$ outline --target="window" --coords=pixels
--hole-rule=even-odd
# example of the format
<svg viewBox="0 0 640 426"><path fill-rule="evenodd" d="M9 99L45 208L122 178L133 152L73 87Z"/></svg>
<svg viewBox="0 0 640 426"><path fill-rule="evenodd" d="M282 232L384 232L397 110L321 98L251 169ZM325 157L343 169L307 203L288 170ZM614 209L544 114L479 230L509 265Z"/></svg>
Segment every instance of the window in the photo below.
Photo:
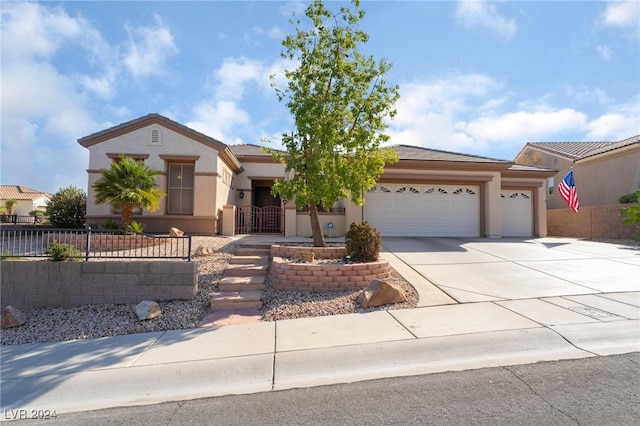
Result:
<svg viewBox="0 0 640 426"><path fill-rule="evenodd" d="M188 215L193 214L194 204L194 177L195 165L192 163L170 163L168 166L168 214L177 214Z"/></svg>

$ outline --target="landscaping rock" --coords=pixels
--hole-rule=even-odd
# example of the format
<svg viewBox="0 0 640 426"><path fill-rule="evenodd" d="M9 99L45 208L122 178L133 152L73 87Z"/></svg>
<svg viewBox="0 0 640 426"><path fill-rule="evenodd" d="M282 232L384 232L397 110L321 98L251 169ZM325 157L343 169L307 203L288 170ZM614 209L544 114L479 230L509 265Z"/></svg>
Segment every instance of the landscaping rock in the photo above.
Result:
<svg viewBox="0 0 640 426"><path fill-rule="evenodd" d="M296 253L295 258L300 261L308 263L313 263L314 261L314 254L312 250L301 250L297 252Z"/></svg>
<svg viewBox="0 0 640 426"><path fill-rule="evenodd" d="M211 256L213 253L211 249L207 247L203 246L199 246L196 250L195 253L196 255L201 256Z"/></svg>
<svg viewBox="0 0 640 426"><path fill-rule="evenodd" d="M178 228L172 227L170 229L169 235L175 237L179 237L184 235L184 232Z"/></svg>
<svg viewBox="0 0 640 426"><path fill-rule="evenodd" d="M14 307L9 305L3 309L1 316L1 328L5 329L22 326L26 321L27 318L25 313Z"/></svg>
<svg viewBox="0 0 640 426"><path fill-rule="evenodd" d="M151 301L143 301L135 306L135 311L137 315L140 320L147 320L155 318L163 314L157 302Z"/></svg>
<svg viewBox="0 0 640 426"><path fill-rule="evenodd" d="M370 283L359 295L357 301L364 308L375 307L388 304L402 303L407 301L407 297L404 290L401 287L383 280L374 279Z"/></svg>

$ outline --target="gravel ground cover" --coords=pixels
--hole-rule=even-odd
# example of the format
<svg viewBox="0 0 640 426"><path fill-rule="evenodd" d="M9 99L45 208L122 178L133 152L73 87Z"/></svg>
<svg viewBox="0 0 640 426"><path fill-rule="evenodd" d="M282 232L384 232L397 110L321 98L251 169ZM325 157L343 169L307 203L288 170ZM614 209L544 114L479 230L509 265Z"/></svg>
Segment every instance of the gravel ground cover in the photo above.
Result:
<svg viewBox="0 0 640 426"><path fill-rule="evenodd" d="M218 283L223 276L225 269L238 246L232 239L221 237L193 237L192 244L194 255L193 261L198 263L198 292L194 300L159 302L163 315L153 320L141 321L136 317L133 304L121 305L108 304L96 305L87 305L71 308L48 308L24 310L28 317L27 322L20 327L0 331L0 344L5 345L50 342L102 337L137 333L195 328L208 312L210 294L217 290ZM393 271L390 281L403 287L408 295L408 302L391 306L363 309L355 302L359 291L332 293L316 293L277 291L268 286L263 293L263 320L268 321L317 316L334 315L385 309L402 309L415 307L418 301L418 296L412 286L398 274ZM214 253L210 256L197 256L195 253L199 247L208 247Z"/></svg>

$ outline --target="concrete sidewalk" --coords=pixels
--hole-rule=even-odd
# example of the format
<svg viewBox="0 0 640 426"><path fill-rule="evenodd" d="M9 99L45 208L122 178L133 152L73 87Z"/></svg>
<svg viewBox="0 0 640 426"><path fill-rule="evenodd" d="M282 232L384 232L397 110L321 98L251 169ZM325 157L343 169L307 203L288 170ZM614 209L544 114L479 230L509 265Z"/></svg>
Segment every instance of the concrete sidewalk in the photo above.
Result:
<svg viewBox="0 0 640 426"><path fill-rule="evenodd" d="M76 341L2 347L1 411L5 420L18 410L55 410L60 413L234 394L251 393L391 377L617 354L640 351L639 292L605 294L448 305L401 310L257 323L225 327L149 333Z"/></svg>
<svg viewBox="0 0 640 426"><path fill-rule="evenodd" d="M414 286L421 297L418 308L184 330L128 335L87 340L1 347L0 420L9 420L35 410L55 410L60 413L156 403L232 394L251 393L401 376L617 354L640 351L640 252L620 246L564 239L462 241L453 239L389 239L381 256L390 260L392 267Z"/></svg>

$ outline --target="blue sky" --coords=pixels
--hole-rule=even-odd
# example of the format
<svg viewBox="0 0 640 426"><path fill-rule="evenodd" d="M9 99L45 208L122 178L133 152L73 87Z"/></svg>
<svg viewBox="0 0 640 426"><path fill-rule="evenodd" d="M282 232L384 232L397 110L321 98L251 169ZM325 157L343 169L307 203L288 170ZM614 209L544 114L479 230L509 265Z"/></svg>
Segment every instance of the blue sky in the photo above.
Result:
<svg viewBox="0 0 640 426"><path fill-rule="evenodd" d="M87 189L88 152L76 139L155 111L226 143L259 143L267 137L277 146L280 133L292 130L292 119L269 85L269 74L280 76L289 65L280 58L281 40L295 29L289 22L292 11L302 15L307 2L262 1L20 2L1 2L2 16L0 182L52 192L71 185ZM367 13L361 25L371 38L361 50L393 63L387 81L400 86L401 97L396 105L398 113L388 130L392 142L511 160L527 141L616 141L640 133L640 2L564 1L363 1L362 7ZM344 2L326 1L328 7L336 11Z"/></svg>

